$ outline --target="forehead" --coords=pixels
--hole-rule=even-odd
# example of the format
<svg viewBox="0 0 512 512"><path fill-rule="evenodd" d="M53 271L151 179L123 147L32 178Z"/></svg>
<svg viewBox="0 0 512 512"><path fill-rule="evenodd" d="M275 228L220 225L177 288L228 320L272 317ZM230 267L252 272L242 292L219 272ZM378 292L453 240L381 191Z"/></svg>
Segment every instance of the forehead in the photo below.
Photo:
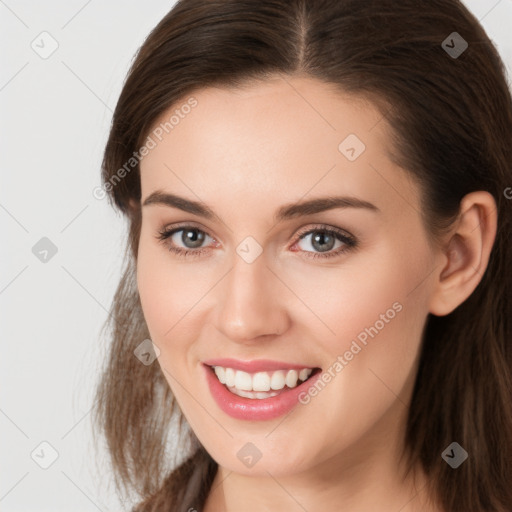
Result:
<svg viewBox="0 0 512 512"><path fill-rule="evenodd" d="M142 198L158 189L219 198L234 203L240 198L235 207L261 204L262 200L281 204L284 195L289 200L297 200L307 194L312 196L330 193L349 193L382 205L381 193L386 181L391 188L404 188L404 176L388 158L390 136L388 125L377 107L361 97L341 93L334 86L311 79L287 77L249 84L237 89L213 88L200 89L172 106L155 123L150 134L156 145L141 161ZM189 103L192 96L195 101L195 107L183 108ZM174 113L174 123L168 123Z"/></svg>

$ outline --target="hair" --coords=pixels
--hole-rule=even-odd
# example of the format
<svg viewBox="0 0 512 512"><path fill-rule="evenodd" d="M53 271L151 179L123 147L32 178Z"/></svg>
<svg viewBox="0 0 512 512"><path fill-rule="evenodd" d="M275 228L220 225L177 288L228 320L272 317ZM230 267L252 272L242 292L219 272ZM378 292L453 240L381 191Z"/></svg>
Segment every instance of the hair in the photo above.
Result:
<svg viewBox="0 0 512 512"><path fill-rule="evenodd" d="M128 219L128 231L124 271L113 300L108 324L111 338L110 353L97 388L93 420L105 438L118 491L135 490L141 500L135 512L202 509L219 466L191 432L180 434L182 442L191 439L193 447L179 464L165 471L167 438L172 413L184 418L158 365L142 365L132 352L149 335L134 280L141 223L141 194L139 161L127 173L120 172L147 140L151 129L168 109L204 87L236 88L277 77L307 77L332 85L341 93L371 101L389 124L393 144L392 159L415 179L421 190L421 214L430 240L438 241L460 214L460 201L468 192L487 190L497 202L498 227L488 266L474 292L458 308L444 316L428 315L421 344L419 366L408 415L404 445L409 468L422 467L428 479L428 489L445 511L507 511L512 507L512 292L511 204L505 192L512 184L512 100L502 59L478 21L459 0L247 0L180 0L149 34L132 63L114 113L102 165L103 186L112 205ZM466 461L455 470L442 460L441 453L455 440L470 454ZM441 43L457 31L469 45L459 57L448 54Z"/></svg>

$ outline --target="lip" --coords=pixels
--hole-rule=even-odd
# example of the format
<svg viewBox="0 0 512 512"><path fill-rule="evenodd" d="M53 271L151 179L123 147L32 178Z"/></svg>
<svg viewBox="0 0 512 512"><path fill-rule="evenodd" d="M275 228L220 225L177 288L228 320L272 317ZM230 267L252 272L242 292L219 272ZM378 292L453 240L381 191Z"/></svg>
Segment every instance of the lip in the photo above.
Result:
<svg viewBox="0 0 512 512"><path fill-rule="evenodd" d="M211 393L217 404L223 412L234 418L249 421L261 421L275 419L287 413L299 404L298 398L301 393L307 393L308 389L321 377L322 373L320 369L307 380L294 388L286 390L276 396L264 399L252 399L238 396L230 392L225 385L220 383L213 370L206 363L202 365L205 370L207 382ZM275 369L290 368L309 368L306 366L290 366L287 362L285 365ZM228 360L217 360L217 365L225 366L218 361L230 361ZM264 368L269 369L268 365ZM226 366L233 368L233 366Z"/></svg>
<svg viewBox="0 0 512 512"><path fill-rule="evenodd" d="M202 362L209 366L221 366L227 368L244 371L248 373L253 373L265 371L273 371L291 369L295 369L299 370L305 368L315 368L307 365L301 365L285 362L270 360L259 360L245 361L228 358L221 358L217 359L213 359Z"/></svg>

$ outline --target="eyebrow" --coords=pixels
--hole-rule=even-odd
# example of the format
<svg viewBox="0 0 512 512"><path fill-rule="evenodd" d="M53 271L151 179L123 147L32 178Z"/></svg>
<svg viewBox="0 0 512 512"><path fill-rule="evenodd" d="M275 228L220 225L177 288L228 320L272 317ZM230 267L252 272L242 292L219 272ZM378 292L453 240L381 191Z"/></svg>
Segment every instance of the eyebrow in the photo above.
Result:
<svg viewBox="0 0 512 512"><path fill-rule="evenodd" d="M276 212L274 217L276 222L278 222L302 216L310 215L337 208L349 208L366 209L375 212L380 212L380 208L369 202L355 197L347 196L327 196L303 201L286 204L280 207ZM176 208L189 213L203 217L210 220L215 220L222 222L219 216L208 206L201 202L184 198L173 194L160 191L155 191L148 196L143 202L143 206L154 204L167 206Z"/></svg>

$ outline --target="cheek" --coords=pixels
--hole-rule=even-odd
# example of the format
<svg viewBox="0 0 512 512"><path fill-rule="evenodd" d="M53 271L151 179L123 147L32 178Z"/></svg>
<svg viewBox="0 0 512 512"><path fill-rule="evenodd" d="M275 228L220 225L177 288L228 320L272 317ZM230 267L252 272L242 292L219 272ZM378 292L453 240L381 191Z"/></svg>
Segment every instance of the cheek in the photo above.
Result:
<svg viewBox="0 0 512 512"><path fill-rule="evenodd" d="M325 299L324 319L336 333L320 342L329 356L324 371L330 372L332 384L328 383L324 399L333 406L325 412L333 424L351 412L358 411L351 418L354 423L347 434L366 430L379 419L398 397L406 403L414 379L417 358L427 311L427 287L419 285L431 271L429 253L420 239L417 244L404 247L394 244L388 244L380 250L376 251L364 262L360 261L327 287L327 294L331 294L333 301ZM322 414L320 398L313 407L318 414Z"/></svg>
<svg viewBox="0 0 512 512"><path fill-rule="evenodd" d="M311 329L316 325L319 333L315 338L322 348L334 358L350 349L352 341L357 339L364 345L365 341L381 339L398 348L401 343L398 334L407 332L415 325L407 319L423 315L426 308L421 299L424 289L418 288L416 292L410 293L427 274L428 263L420 248L416 254L402 253L393 243L387 242L374 250L351 257L337 267L322 269L317 268L305 273L292 268L286 278L302 301L313 314L302 315L300 322L304 328Z"/></svg>
<svg viewBox="0 0 512 512"><path fill-rule="evenodd" d="M160 352L157 361L161 368L163 374L180 406L187 401L187 395L182 396L181 387L175 383L183 381L183 375L189 373L188 365L183 363L187 356L190 336L186 335L191 316L186 316L192 304L198 300L191 295L198 295L194 291L196 283L191 281L184 273L179 271L179 267L172 264L170 254L163 248L157 245L154 241L147 240L141 232L137 263L137 284L143 313L152 342L159 348Z"/></svg>
<svg viewBox="0 0 512 512"><path fill-rule="evenodd" d="M175 290L177 283L173 281L172 276L167 272L159 254L150 248L148 243L145 244L142 236L139 247L137 266L137 284L143 312L150 333L154 342L161 338L163 334L167 330L172 326L173 304L173 299L176 295Z"/></svg>
<svg viewBox="0 0 512 512"><path fill-rule="evenodd" d="M152 240L142 230L139 247L137 266L137 284L144 316L150 332L156 342L169 338L174 334L174 327L200 297L202 292L201 278L196 271L191 279L192 266L178 265L173 260L174 256L159 243Z"/></svg>

